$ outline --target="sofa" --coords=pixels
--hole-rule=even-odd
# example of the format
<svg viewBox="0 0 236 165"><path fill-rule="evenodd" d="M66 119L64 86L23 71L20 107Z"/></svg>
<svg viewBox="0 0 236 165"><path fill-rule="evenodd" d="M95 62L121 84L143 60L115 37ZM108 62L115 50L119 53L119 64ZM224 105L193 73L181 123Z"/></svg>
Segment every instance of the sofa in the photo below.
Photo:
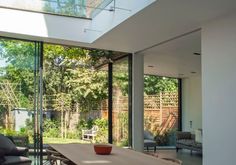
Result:
<svg viewBox="0 0 236 165"><path fill-rule="evenodd" d="M183 132L177 131L176 134L176 151L177 153L179 149L187 149L191 151L191 155L192 153L192 151L196 151L202 153L202 143L195 140L195 135L190 132Z"/></svg>
<svg viewBox="0 0 236 165"><path fill-rule="evenodd" d="M3 165L29 165L31 164L31 160L27 157L28 153L28 148L26 147L17 147L11 139L1 134L0 135L0 164Z"/></svg>

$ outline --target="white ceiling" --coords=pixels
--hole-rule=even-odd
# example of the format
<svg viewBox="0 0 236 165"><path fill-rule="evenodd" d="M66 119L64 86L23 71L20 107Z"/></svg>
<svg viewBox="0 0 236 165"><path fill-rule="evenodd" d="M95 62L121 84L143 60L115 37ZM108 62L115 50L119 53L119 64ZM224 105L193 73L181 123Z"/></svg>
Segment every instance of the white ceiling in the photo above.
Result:
<svg viewBox="0 0 236 165"><path fill-rule="evenodd" d="M201 31L197 31L188 35L180 37L180 38L172 40L163 44L159 45L142 52L144 55L144 74L148 74L171 77L177 77L181 78L186 77L197 76L201 75L201 56L199 55L194 55L194 53L201 53Z"/></svg>
<svg viewBox="0 0 236 165"><path fill-rule="evenodd" d="M201 75L201 56L192 55L195 52L201 52L201 34L200 30L194 33L180 37L176 37L202 28L202 25L206 23L212 19L226 15L236 11L236 0L162 0L158 0L143 10L122 23L101 37L92 44L93 47L128 52L137 52L142 51L145 59L145 73L171 77L187 77ZM159 45L149 49L148 48L155 45ZM152 69L146 66L154 66Z"/></svg>
<svg viewBox="0 0 236 165"><path fill-rule="evenodd" d="M236 11L236 0L158 0L128 19L117 26L102 36L98 39L90 46L105 49L115 50L119 51L128 52L136 52L144 49L151 46L162 42L191 31L201 28L203 24L210 20L223 15Z"/></svg>
<svg viewBox="0 0 236 165"><path fill-rule="evenodd" d="M236 11L236 0L157 0L155 2L129 18L106 33L92 43L75 42L75 41L71 32L74 31L79 33L79 26L74 20L72 26L65 25L65 28L52 29L51 29L50 33L54 34L54 32L60 29L64 32L59 33L59 36L70 35L72 37L64 40L60 40L53 37L51 38L47 38L43 41L94 48L134 53L141 51L144 55L145 59L145 66L153 65L153 68L145 68L145 73L174 77L187 77L201 74L200 65L201 63L200 56L193 56L192 53L197 51L201 52L201 36L200 31L198 32L183 36L182 35L202 28L204 24L211 20L231 13ZM20 36L19 34L11 32L7 29L0 31L3 36L16 37L21 37L27 39L37 39L37 27L32 35L33 37L25 35ZM22 28L23 23L19 18L20 22L16 28L23 31L22 34L27 34L27 28ZM53 27L57 25L50 20L48 23L53 24ZM12 21L5 20L11 25ZM17 16L12 15L12 19ZM152 47L157 44L159 46ZM192 72L197 72L194 74L190 73ZM100 24L104 24L101 21ZM176 36L182 36L180 38ZM179 74L185 74L182 76ZM37 25L36 23L33 27Z"/></svg>

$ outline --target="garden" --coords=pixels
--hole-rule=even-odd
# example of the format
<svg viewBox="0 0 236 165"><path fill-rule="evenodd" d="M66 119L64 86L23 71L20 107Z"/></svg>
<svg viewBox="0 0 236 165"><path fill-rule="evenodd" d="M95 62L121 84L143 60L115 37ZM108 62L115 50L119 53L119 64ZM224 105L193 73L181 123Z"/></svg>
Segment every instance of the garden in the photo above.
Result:
<svg viewBox="0 0 236 165"><path fill-rule="evenodd" d="M111 58L117 53L109 51L94 50L60 45L44 44L43 51L43 71L42 75L43 93L42 101L43 117L43 141L45 144L50 143L66 143L77 142L81 143L92 142L83 140L82 131L91 129L95 126L99 127L93 142L100 143L106 143L108 140L108 119L107 115L108 83L108 74L106 65L102 65L111 60ZM34 111L37 107L39 103L34 100L39 97L37 94L38 90L36 81L38 77L36 64L38 63L35 51L35 43L15 40L0 39L0 63L1 61L0 73L0 133L10 136L23 136L27 137L30 144L34 143L34 135L38 132L36 125L39 123L38 112ZM156 140L162 145L168 145L167 138L173 134L170 132L176 129L178 99L177 98L178 79L167 78L149 75L144 75L145 128L156 134ZM113 134L113 139L115 144L122 146L128 146L128 84L129 80L128 71L128 64L127 60L121 60L113 64L113 75Z"/></svg>

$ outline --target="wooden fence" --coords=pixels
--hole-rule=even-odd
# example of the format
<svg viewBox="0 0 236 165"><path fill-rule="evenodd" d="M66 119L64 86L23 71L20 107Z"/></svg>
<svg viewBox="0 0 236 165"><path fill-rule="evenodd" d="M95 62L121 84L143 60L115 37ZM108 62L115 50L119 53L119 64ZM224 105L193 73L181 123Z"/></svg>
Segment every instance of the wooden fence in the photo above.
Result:
<svg viewBox="0 0 236 165"><path fill-rule="evenodd" d="M177 128L178 114L178 93L170 92L164 92L166 93L161 93L158 95L152 95L144 96L144 128L148 130L149 130L155 134L157 133L162 134L167 130L175 128ZM124 132L128 132L124 129L125 126L127 130L129 126L127 126L122 123L124 119L120 117L121 115L119 114L124 114L128 115L128 97L126 96L120 96L118 97L114 97L113 100L113 123L114 127L113 130L114 136L118 138L119 139L125 138L127 135L126 136ZM101 109L102 115L101 113L102 118L108 118L108 100L104 100L102 104Z"/></svg>

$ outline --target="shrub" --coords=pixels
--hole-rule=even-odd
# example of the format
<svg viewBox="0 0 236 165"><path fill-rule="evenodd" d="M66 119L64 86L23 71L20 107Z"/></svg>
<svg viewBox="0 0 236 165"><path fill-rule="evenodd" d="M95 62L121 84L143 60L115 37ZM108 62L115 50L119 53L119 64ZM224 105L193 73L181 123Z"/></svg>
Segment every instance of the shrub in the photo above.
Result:
<svg viewBox="0 0 236 165"><path fill-rule="evenodd" d="M87 129L87 123L84 119L80 119L76 127L78 134L77 133L78 138L82 139L82 129Z"/></svg>
<svg viewBox="0 0 236 165"><path fill-rule="evenodd" d="M44 136L47 137L52 137L56 138L60 136L60 122L56 120L46 119L45 119L43 124L44 132Z"/></svg>
<svg viewBox="0 0 236 165"><path fill-rule="evenodd" d="M108 120L106 119L96 119L94 122L94 124L98 126L99 128L98 133L97 131L97 136L95 138L96 143L107 143L108 141Z"/></svg>

